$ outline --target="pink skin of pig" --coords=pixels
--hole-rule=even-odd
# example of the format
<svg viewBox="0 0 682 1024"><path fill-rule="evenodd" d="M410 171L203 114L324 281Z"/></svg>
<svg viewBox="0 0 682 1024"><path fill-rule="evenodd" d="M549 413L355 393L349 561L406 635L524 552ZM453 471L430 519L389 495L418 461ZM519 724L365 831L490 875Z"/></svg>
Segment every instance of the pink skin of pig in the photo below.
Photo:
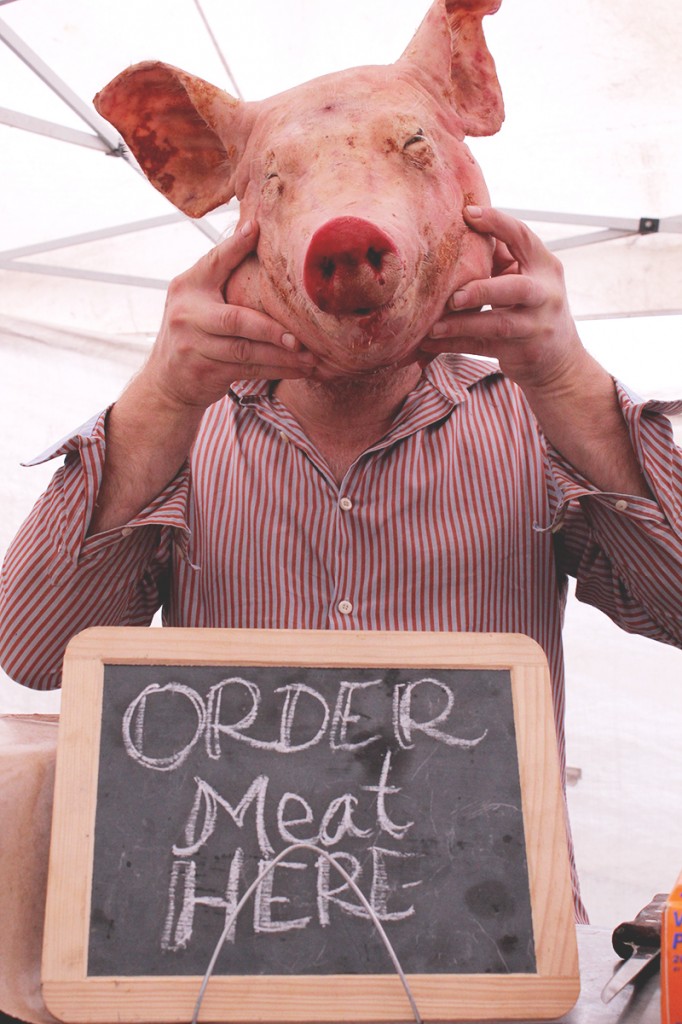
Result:
<svg viewBox="0 0 682 1024"><path fill-rule="evenodd" d="M481 18L499 6L491 0L436 0L402 57L393 65L356 68L319 78L259 103L244 103L196 77L154 61L125 70L94 99L97 109L118 128L153 184L184 212L197 217L236 196L240 200L242 221L255 218L260 226L258 249L228 278L225 301L266 312L319 358L325 375L353 376L384 367L409 364L454 291L468 282L491 276L492 239L469 229L462 210L467 204L489 205L489 196L481 173L464 141L465 135L493 134L504 117L494 66L481 31Z"/></svg>

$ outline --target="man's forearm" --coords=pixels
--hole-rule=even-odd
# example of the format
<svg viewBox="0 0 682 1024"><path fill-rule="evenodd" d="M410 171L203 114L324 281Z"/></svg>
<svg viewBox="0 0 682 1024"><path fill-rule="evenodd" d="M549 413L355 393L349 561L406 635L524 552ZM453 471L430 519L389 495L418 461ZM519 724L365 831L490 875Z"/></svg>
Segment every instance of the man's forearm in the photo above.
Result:
<svg viewBox="0 0 682 1024"><path fill-rule="evenodd" d="M640 469L618 401L613 378L585 351L579 366L573 368L569 378L535 390L531 387L524 387L524 392L547 439L575 469L599 490L650 498L652 494Z"/></svg>
<svg viewBox="0 0 682 1024"><path fill-rule="evenodd" d="M146 385L142 375L134 379L110 411L107 421L107 449L103 476L88 534L95 534L124 525L150 503L176 475L189 453L203 414L203 409L170 403Z"/></svg>
<svg viewBox="0 0 682 1024"><path fill-rule="evenodd" d="M258 236L257 224L250 220L170 284L161 329L145 366L110 411L107 427L107 451L104 475L89 533L96 533L122 525L138 513L173 479L189 452L205 410L227 394L232 381L242 379L275 380L311 376L317 361L286 329L262 311L227 304L224 297L226 282L233 270L255 249Z"/></svg>

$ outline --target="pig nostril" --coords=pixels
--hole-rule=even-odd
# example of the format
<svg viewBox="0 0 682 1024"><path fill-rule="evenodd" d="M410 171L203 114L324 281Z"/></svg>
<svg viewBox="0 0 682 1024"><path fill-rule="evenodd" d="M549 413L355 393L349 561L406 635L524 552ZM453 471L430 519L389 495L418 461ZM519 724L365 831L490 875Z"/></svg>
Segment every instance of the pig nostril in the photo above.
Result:
<svg viewBox="0 0 682 1024"><path fill-rule="evenodd" d="M325 280L331 279L335 271L336 267L334 260L330 258L324 259L320 262L320 269L322 276Z"/></svg>
<svg viewBox="0 0 682 1024"><path fill-rule="evenodd" d="M381 228L368 221L353 217L339 217L326 222L315 232L308 245L303 270L304 286L311 299L322 311L340 315L366 316L391 300L399 285L403 269L395 244Z"/></svg>
<svg viewBox="0 0 682 1024"><path fill-rule="evenodd" d="M384 253L370 246L367 251L366 256L368 263L373 267L378 270L381 268L383 260Z"/></svg>

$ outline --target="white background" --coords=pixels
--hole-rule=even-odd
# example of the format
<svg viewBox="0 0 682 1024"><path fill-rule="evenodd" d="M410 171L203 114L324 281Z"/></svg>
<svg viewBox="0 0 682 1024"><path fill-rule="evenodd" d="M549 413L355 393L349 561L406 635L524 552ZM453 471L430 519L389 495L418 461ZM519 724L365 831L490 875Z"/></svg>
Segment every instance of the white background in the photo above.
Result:
<svg viewBox="0 0 682 1024"><path fill-rule="evenodd" d="M504 0L501 11L485 23L506 99L507 121L498 137L471 142L497 204L507 208L624 217L672 217L681 213L682 85L678 51L682 30L682 6L675 1L603 0ZM567 622L569 764L582 774L568 795L585 898L594 923L612 925L670 886L682 867L682 823L677 812L682 781L681 652L622 633L597 613L572 601ZM32 456L113 399L142 357L161 315L163 292L0 270L1 474L0 549L5 547L48 476L45 468L20 469L19 461ZM682 251L679 233L620 240L562 251L574 313L580 316L624 315L628 318L581 321L583 340L608 368L644 396L682 397L680 328ZM204 8L236 80L247 99L257 99L338 67L390 61L399 55L428 6L423 0L345 0L343 5L267 0L205 0ZM0 6L0 16L86 101L129 62L163 58L233 91L191 0L101 0L96 5L86 0L15 0ZM120 160L0 124L0 250L4 250L169 212L168 204ZM185 224L23 258L57 265L135 273L167 280L195 260L209 243L194 227ZM84 129L82 123L8 50L0 45L0 106ZM59 695L33 695L5 679L0 687L0 710L54 710ZM535 226L546 240L593 228L538 222ZM216 216L217 230L224 230L229 218Z"/></svg>

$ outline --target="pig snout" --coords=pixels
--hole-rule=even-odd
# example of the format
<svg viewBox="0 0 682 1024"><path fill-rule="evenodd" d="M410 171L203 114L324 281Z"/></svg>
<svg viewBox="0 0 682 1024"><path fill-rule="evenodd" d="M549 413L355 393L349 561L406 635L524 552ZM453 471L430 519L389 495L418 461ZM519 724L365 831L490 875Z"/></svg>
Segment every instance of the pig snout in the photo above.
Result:
<svg viewBox="0 0 682 1024"><path fill-rule="evenodd" d="M377 226L361 218L342 216L328 221L315 232L309 244L304 263L304 285L309 297L322 312L338 315L367 315L390 301L394 296L403 276L403 266L396 247L390 237Z"/></svg>

